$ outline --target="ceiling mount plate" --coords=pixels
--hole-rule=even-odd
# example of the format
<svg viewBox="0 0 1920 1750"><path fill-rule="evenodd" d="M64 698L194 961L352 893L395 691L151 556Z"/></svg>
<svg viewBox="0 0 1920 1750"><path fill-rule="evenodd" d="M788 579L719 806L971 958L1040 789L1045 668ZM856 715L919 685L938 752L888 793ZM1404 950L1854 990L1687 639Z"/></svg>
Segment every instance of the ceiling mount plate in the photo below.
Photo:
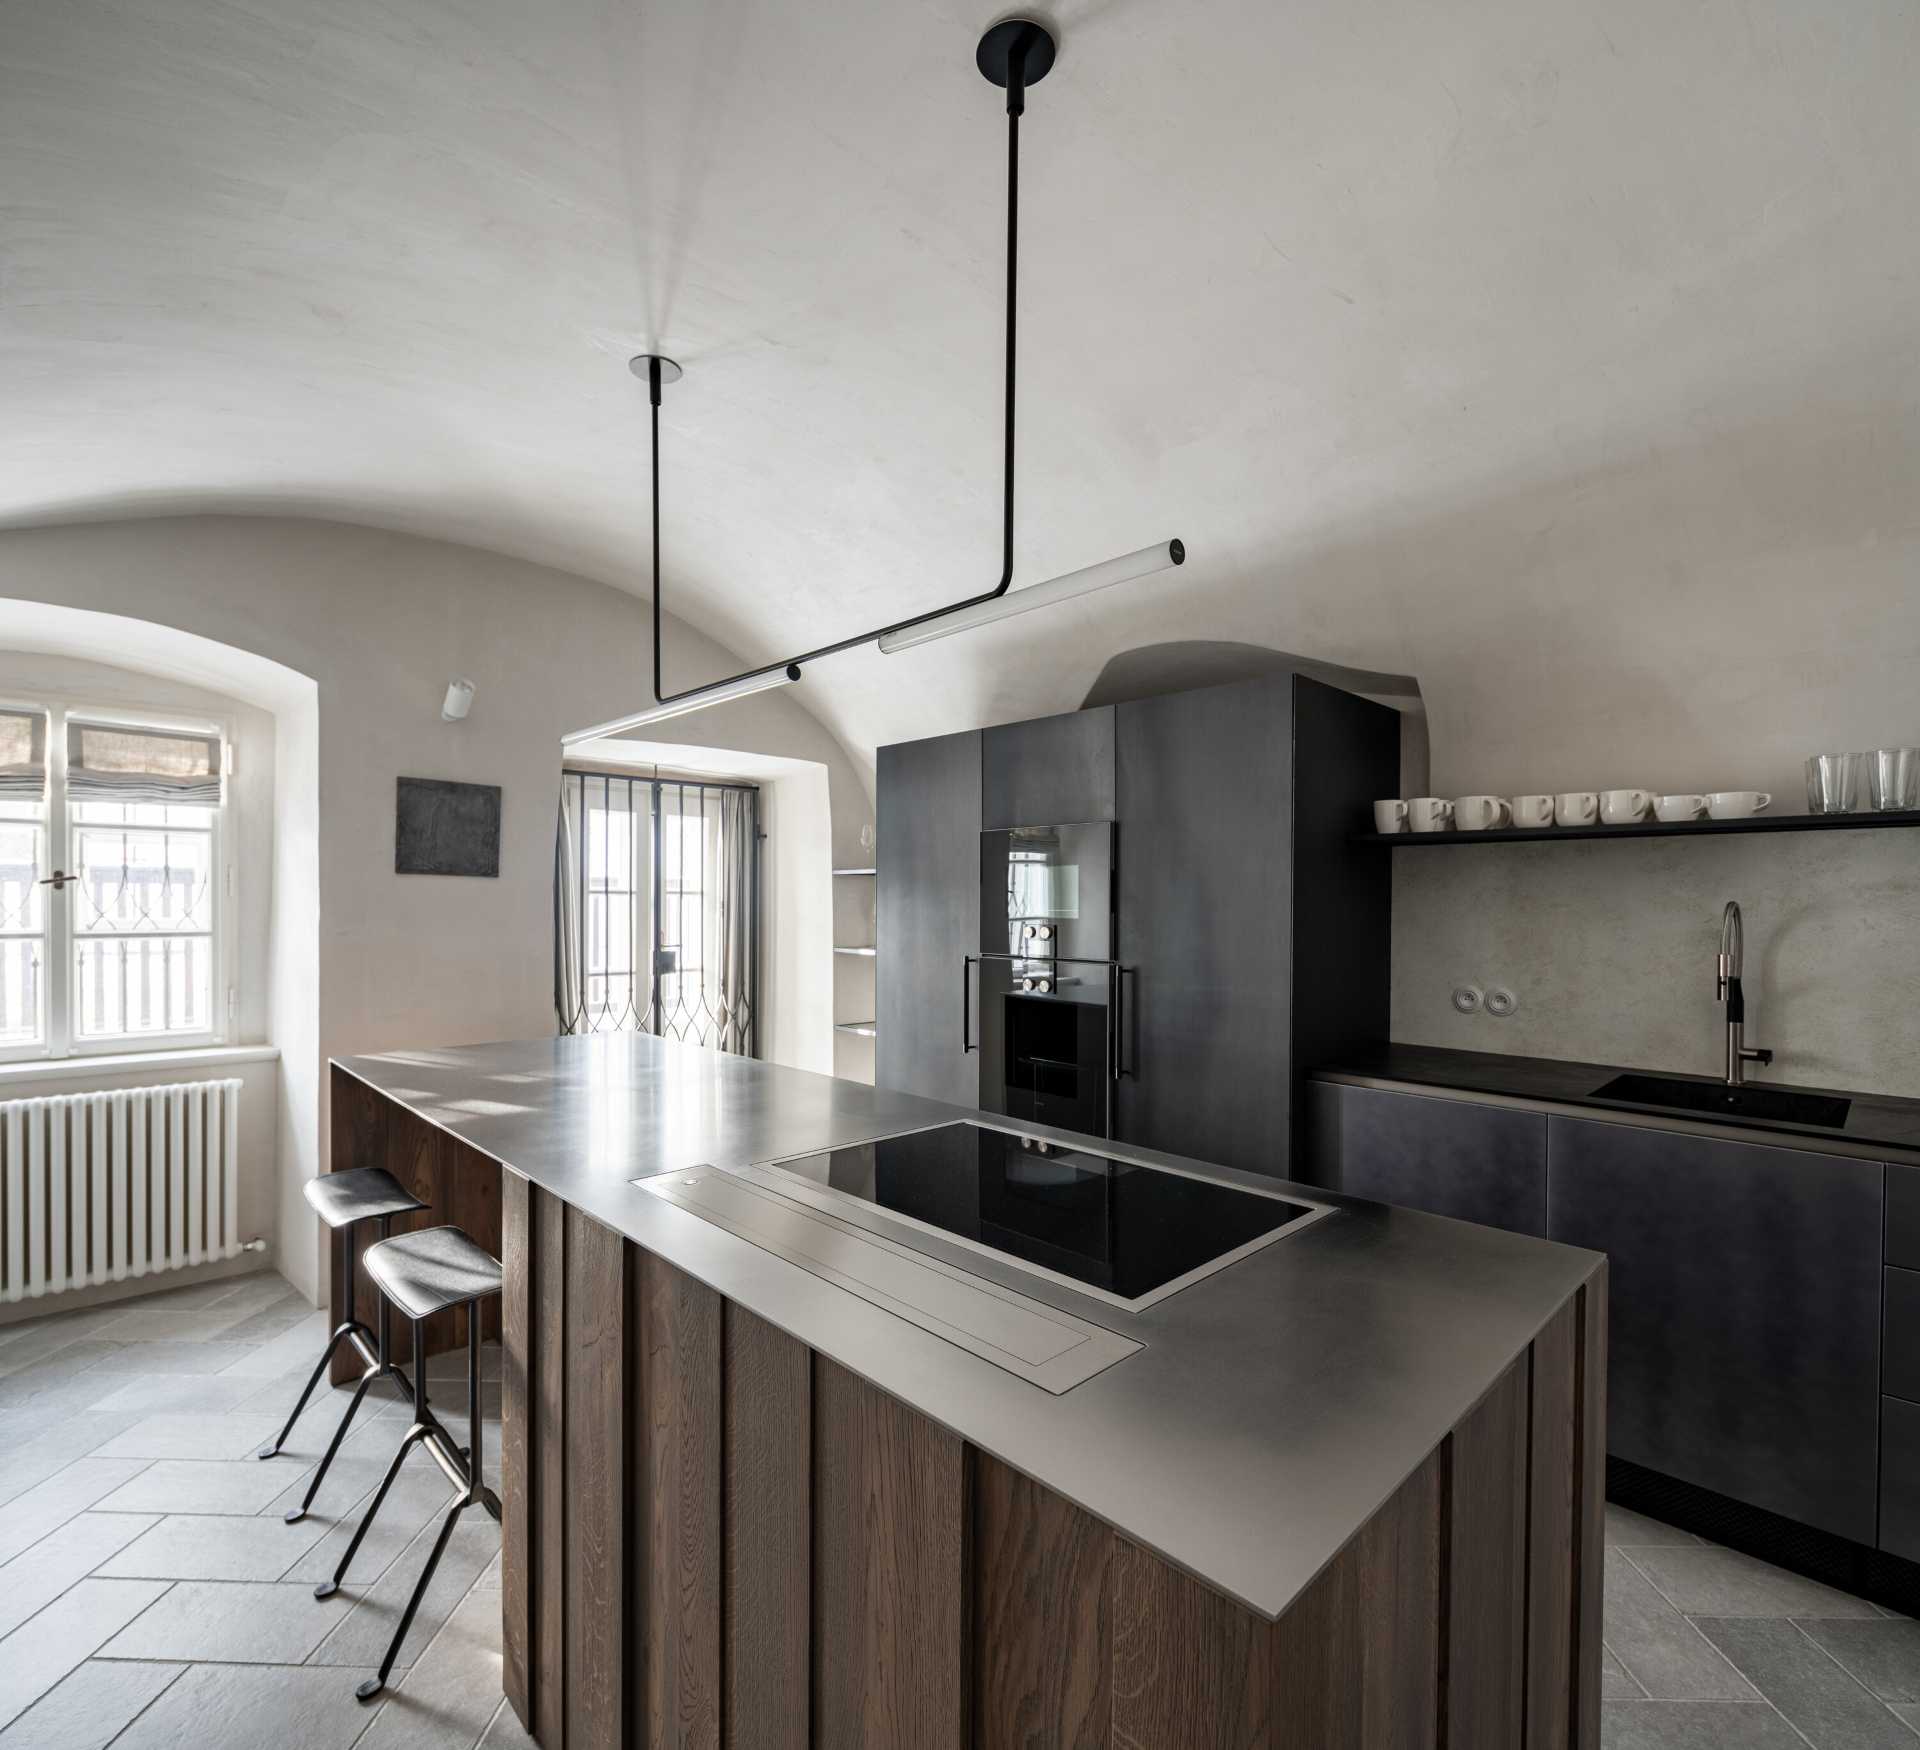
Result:
<svg viewBox="0 0 1920 1750"><path fill-rule="evenodd" d="M1024 83L1030 87L1043 79L1055 62L1056 40L1044 25L1029 19L1011 18L992 26L981 38L976 51L976 64L982 75L993 84L1003 88L1007 85L1008 60L1014 46L1027 32L1027 51Z"/></svg>
<svg viewBox="0 0 1920 1750"><path fill-rule="evenodd" d="M655 358L659 359L661 381L663 385L678 381L683 375L682 368L674 361L662 355L641 354L629 359L629 370L643 382L649 379L649 366Z"/></svg>

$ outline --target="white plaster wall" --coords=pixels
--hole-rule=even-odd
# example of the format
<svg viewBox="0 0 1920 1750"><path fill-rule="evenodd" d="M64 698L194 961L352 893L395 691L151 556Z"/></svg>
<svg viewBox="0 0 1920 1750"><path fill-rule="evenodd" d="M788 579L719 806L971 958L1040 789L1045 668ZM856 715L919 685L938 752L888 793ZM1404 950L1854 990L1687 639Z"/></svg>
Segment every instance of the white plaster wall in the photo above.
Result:
<svg viewBox="0 0 1920 1750"><path fill-rule="evenodd" d="M551 859L562 733L642 704L649 656L647 606L624 592L525 562L438 542L301 519L197 517L0 532L0 596L131 616L248 650L312 678L318 687L317 970L311 1066L339 1053L539 1035L551 1029ZM501 784L504 793L501 875L495 880L393 875L394 781L402 774ZM790 698L770 693L664 726L660 738L815 759L827 769L834 846L851 854L872 808L863 783L834 738ZM297 1186L319 1166L322 1127L294 1104L282 1173L287 1218L298 1223ZM670 659L685 672L725 673L730 655L690 632L670 631ZM437 712L448 677L471 676L479 693L466 723L444 725ZM307 1255L289 1243L283 1267L310 1294L319 1282L318 1242Z"/></svg>
<svg viewBox="0 0 1920 1750"><path fill-rule="evenodd" d="M834 1073L833 994L831 839L826 770L816 766L761 779L761 826L767 837L763 867L762 1005L768 1022L761 1043L762 1054L773 1062L826 1074Z"/></svg>
<svg viewBox="0 0 1920 1750"><path fill-rule="evenodd" d="M1580 841L1395 853L1393 1035L1407 1042L1714 1075L1723 1066L1724 1020L1713 992L1722 905L1737 898L1744 913L1748 1040L1777 1054L1762 1078L1915 1097L1920 1087L1920 833L1893 830L1667 841ZM1455 1014L1448 997L1456 984L1504 985L1520 996L1519 1012L1506 1020Z"/></svg>

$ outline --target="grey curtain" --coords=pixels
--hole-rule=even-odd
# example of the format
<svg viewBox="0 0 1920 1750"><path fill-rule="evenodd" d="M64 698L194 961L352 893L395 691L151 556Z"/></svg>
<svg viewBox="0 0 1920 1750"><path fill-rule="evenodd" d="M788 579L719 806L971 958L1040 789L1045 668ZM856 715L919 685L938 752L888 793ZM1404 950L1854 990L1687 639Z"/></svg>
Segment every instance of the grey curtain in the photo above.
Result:
<svg viewBox="0 0 1920 1750"><path fill-rule="evenodd" d="M708 944L704 963L715 970L718 1049L745 1054L754 1052L753 1017L754 859L757 854L755 796L741 789L717 790L718 806L711 818L715 899L706 909L714 939Z"/></svg>
<svg viewBox="0 0 1920 1750"><path fill-rule="evenodd" d="M583 968L581 830L584 812L581 779L563 774L556 835L554 878L554 923L555 931L554 996L558 1032L566 1034L582 1030L586 1005Z"/></svg>

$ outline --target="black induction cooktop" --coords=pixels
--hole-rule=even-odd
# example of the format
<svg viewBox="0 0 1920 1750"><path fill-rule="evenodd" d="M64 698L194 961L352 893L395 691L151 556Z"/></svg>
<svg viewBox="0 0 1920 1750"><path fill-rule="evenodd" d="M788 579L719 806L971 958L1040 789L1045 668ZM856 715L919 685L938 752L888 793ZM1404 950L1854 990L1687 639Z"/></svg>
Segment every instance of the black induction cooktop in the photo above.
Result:
<svg viewBox="0 0 1920 1750"><path fill-rule="evenodd" d="M965 1121L771 1164L782 1172L1131 1302L1320 1211L1317 1207Z"/></svg>

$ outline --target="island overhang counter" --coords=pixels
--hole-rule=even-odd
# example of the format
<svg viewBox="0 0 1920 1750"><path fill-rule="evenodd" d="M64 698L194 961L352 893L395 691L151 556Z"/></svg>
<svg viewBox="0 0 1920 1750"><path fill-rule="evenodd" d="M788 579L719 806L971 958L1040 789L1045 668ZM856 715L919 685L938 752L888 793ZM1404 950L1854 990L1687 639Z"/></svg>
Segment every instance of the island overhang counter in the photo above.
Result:
<svg viewBox="0 0 1920 1750"><path fill-rule="evenodd" d="M736 1168L985 1116L910 1096L632 1034L387 1053L337 1061L332 1070L332 1167L383 1164L503 1259L503 1617L505 1693L544 1750L622 1745L1236 1745L1395 1750L1399 1745L1598 1746L1606 1262L1597 1254L1022 1124L1035 1137L1331 1206L1333 1213L1138 1311L976 1258L977 1274L998 1290L1142 1346L1068 1390L1055 1394L632 1182L653 1175Z"/></svg>

